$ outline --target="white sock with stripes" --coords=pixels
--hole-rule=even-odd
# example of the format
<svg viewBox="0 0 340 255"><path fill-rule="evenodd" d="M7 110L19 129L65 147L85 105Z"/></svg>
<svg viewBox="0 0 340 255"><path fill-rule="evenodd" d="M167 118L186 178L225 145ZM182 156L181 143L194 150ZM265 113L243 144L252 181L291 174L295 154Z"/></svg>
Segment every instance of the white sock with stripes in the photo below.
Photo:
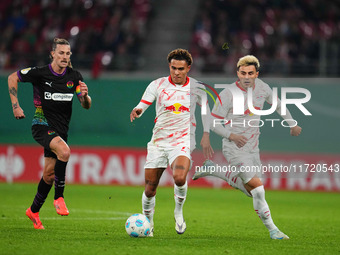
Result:
<svg viewBox="0 0 340 255"><path fill-rule="evenodd" d="M148 198L145 194L145 192L143 192L142 199L142 204L143 214L148 217L152 225L153 223L153 218L154 214L155 206L156 201L155 196Z"/></svg>
<svg viewBox="0 0 340 255"><path fill-rule="evenodd" d="M253 199L253 205L254 209L257 214L269 231L271 231L277 229L277 228L273 221L271 216L269 207L265 199L265 191L263 185L260 186L250 191L252 195Z"/></svg>

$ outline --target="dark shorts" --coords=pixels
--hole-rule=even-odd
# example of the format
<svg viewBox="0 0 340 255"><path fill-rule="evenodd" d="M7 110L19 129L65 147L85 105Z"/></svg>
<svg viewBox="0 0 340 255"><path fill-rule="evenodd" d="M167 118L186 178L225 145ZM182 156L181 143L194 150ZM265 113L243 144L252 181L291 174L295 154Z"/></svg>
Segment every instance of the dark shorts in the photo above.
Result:
<svg viewBox="0 0 340 255"><path fill-rule="evenodd" d="M48 126L44 125L33 125L32 128L32 135L35 140L41 145L44 147L44 156L47 157L57 158L56 154L51 151L50 147L50 143L52 139L58 136L60 136L67 144L67 134L61 134L59 133L54 129Z"/></svg>

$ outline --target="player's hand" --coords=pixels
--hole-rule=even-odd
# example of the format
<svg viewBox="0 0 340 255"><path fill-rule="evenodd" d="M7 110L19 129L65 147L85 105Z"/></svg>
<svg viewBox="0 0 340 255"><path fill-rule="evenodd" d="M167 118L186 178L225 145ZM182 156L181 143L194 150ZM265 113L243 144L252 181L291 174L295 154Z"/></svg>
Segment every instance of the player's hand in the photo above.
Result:
<svg viewBox="0 0 340 255"><path fill-rule="evenodd" d="M290 129L290 134L293 136L299 136L302 130L303 129L299 126L295 126Z"/></svg>
<svg viewBox="0 0 340 255"><path fill-rule="evenodd" d="M25 116L24 112L20 106L16 106L13 110L14 117L17 119L21 119L25 118Z"/></svg>
<svg viewBox="0 0 340 255"><path fill-rule="evenodd" d="M88 94L88 88L87 86L84 82L80 81L79 82L81 95L82 97L86 97Z"/></svg>
<svg viewBox="0 0 340 255"><path fill-rule="evenodd" d="M205 159L209 159L213 157L212 156L214 152L211 146L210 142L209 133L205 132L204 131L200 144L203 150L203 154Z"/></svg>
<svg viewBox="0 0 340 255"><path fill-rule="evenodd" d="M241 135L239 135L231 133L229 137L229 140L234 142L237 146L237 147L241 148L242 147L246 144L248 140L245 136Z"/></svg>
<svg viewBox="0 0 340 255"><path fill-rule="evenodd" d="M130 114L130 121L132 122L136 119L134 118L138 118L140 114L141 114L143 110L140 108L134 108Z"/></svg>

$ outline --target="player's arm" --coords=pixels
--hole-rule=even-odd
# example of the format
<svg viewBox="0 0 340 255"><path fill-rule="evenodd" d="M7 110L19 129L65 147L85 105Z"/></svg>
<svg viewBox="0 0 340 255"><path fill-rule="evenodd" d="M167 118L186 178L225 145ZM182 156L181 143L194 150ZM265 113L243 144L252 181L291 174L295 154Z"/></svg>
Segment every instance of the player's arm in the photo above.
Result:
<svg viewBox="0 0 340 255"><path fill-rule="evenodd" d="M294 120L293 122L293 118L289 110L287 108L286 110L286 114L282 114L281 104L281 100L278 98L277 106L276 111L291 127L290 130L290 134L293 136L299 136L302 130L303 129L299 126L298 125L294 126L295 122ZM272 104L272 91L270 87L268 85L268 95L266 99L266 102L270 104Z"/></svg>
<svg viewBox="0 0 340 255"><path fill-rule="evenodd" d="M20 106L19 103L17 93L18 87L18 83L20 80L17 74L17 72L15 72L8 76L8 86L10 98L12 105L13 113L15 118L17 119L21 119L25 118L24 112Z"/></svg>
<svg viewBox="0 0 340 255"><path fill-rule="evenodd" d="M207 99L206 102L203 102L203 99L206 99L206 97L201 98L201 107L205 104L206 111L201 111L201 118L204 132L200 143L201 147L202 148L204 157L207 159L211 158L214 152L211 146L210 139L210 124L211 114L209 105Z"/></svg>
<svg viewBox="0 0 340 255"><path fill-rule="evenodd" d="M79 81L79 85L76 88L76 93L78 98L80 102L82 107L85 109L90 109L92 102L91 98L88 94L88 88L86 84L82 81Z"/></svg>
<svg viewBox="0 0 340 255"><path fill-rule="evenodd" d="M293 118L289 110L287 108L286 111L286 115L282 114L281 109L281 103L280 99L278 99L278 103L277 108L276 110L279 115L291 126L290 130L290 134L293 136L297 136L300 135L302 129L299 125L293 126L295 123L295 121L293 121Z"/></svg>
<svg viewBox="0 0 340 255"><path fill-rule="evenodd" d="M211 129L217 134L223 137L224 138L226 138L235 143L237 147L241 148L242 147L246 144L248 140L245 136L236 134L231 132L231 128L229 127L227 123L225 123L224 118L221 119L217 118L216 120L217 115L216 115L212 113L212 116L216 118L212 120L211 125L212 126ZM225 125L223 124L224 122L225 124Z"/></svg>
<svg viewBox="0 0 340 255"><path fill-rule="evenodd" d="M153 102L157 97L157 91L155 83L155 81L154 81L149 84L142 97L142 98L136 107L131 111L130 116L130 121L132 122L137 118L141 117L142 115L146 110Z"/></svg>

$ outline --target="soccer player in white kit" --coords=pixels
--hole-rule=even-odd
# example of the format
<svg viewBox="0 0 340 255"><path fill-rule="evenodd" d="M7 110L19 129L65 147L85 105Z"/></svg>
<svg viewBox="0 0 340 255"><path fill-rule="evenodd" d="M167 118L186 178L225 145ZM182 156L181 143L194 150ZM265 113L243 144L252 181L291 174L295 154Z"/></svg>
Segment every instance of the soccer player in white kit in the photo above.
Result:
<svg viewBox="0 0 340 255"><path fill-rule="evenodd" d="M265 190L260 178L260 169L261 165L259 153L259 137L260 115L253 114L248 108L247 98L248 88L252 88L252 101L255 110L262 110L265 101L272 105L272 90L268 85L258 78L260 64L257 58L249 55L239 59L237 66L237 73L239 80L228 86L219 94L222 104L218 100L211 113L213 117L211 127L214 132L223 137L223 153L230 167L227 171L206 171L206 169L201 169L194 174L193 179L195 180L201 177L208 176L215 176L227 181L229 185L244 192L246 195L253 198L253 208L269 231L271 239L289 239L289 237L279 230L273 222L268 205L265 199ZM298 136L301 132L301 127L297 126L288 109L285 115L281 115L281 104L279 99L276 110L290 126L290 132L292 136ZM233 92L243 93L245 114L239 115L233 114L233 99ZM214 162L207 160L203 165L217 169ZM226 124L223 127L222 123Z"/></svg>
<svg viewBox="0 0 340 255"><path fill-rule="evenodd" d="M196 103L207 106L207 111L201 115L204 129L204 133L201 142L204 154L207 158L212 155L213 151L210 145L209 135L210 125L210 113L206 94L202 85L192 78L187 76L193 62L191 55L187 50L181 49L177 49L170 52L167 57L170 71L170 76L160 78L151 82L144 93L140 102L132 111L130 115L131 122L142 115L147 108L156 100L156 112L155 125L153 131L153 136L147 146L147 157L145 165L145 189L142 196L142 202L143 214L147 216L151 223L151 236L153 236L154 228L153 216L154 214L156 190L163 172L169 164L173 172L174 187L175 211L174 209L175 227L178 234L183 234L186 229L186 224L183 217L183 205L185 201L187 192L187 174L191 167L191 153L195 147L195 132L196 122L194 114Z"/></svg>

